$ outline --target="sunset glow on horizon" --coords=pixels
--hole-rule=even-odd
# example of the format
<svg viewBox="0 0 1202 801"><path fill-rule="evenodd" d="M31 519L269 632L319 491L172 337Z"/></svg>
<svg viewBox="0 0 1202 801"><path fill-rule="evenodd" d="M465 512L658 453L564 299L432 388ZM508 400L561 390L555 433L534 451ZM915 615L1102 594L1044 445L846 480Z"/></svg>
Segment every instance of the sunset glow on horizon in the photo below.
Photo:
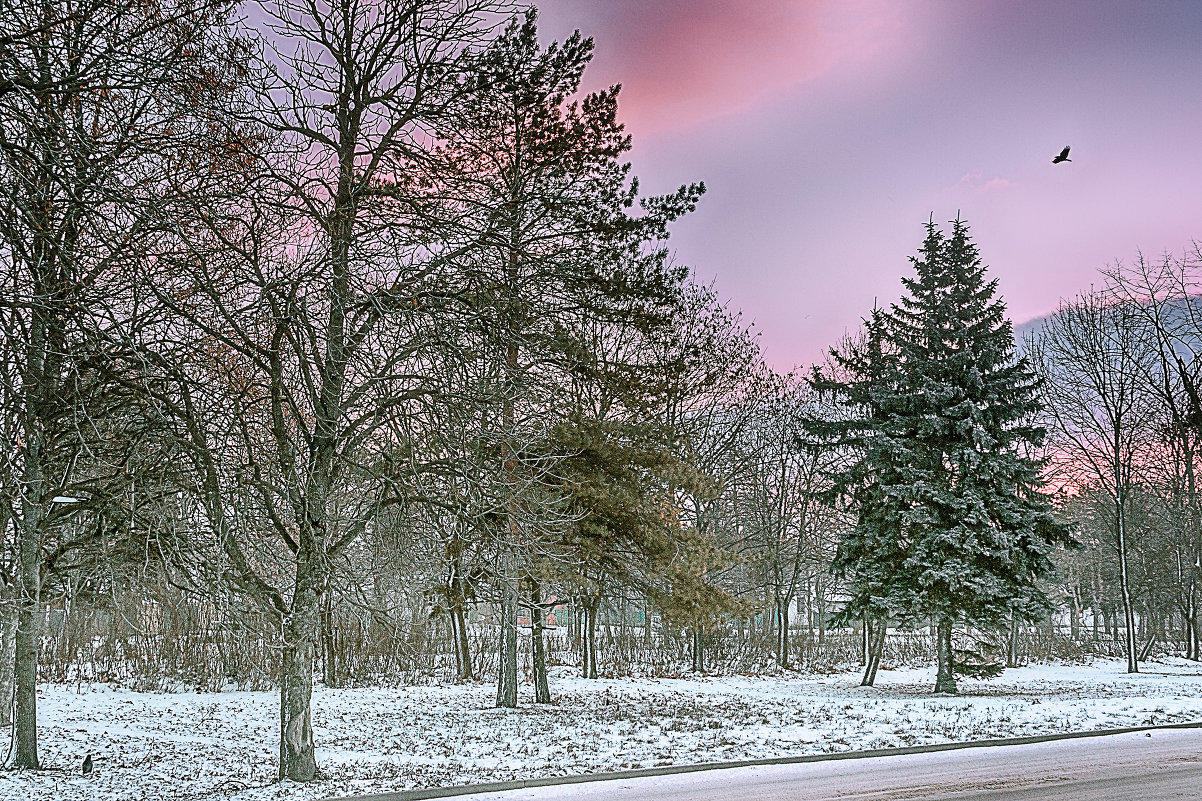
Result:
<svg viewBox="0 0 1202 801"><path fill-rule="evenodd" d="M874 305L895 299L928 217L966 219L1016 322L1049 313L1061 300L1099 282L1098 270L1116 261L1180 251L1202 235L1202 160L1197 143L1202 124L1202 4L1179 2L932 2L735 0L539 0L540 28L548 42L578 29L596 40L596 57L586 77L586 89L622 83L621 117L635 140L632 161L648 192L669 192L682 183L704 179L710 190L697 212L677 225L671 244L677 257L757 323L766 356L778 370L817 360ZM1072 145L1072 163L1051 165L1063 145Z"/></svg>

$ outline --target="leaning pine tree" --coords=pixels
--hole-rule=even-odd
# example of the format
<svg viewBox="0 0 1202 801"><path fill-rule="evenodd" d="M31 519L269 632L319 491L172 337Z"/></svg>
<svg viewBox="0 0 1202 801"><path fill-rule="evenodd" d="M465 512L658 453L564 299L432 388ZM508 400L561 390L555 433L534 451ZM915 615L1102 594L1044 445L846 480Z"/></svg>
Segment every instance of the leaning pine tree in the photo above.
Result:
<svg viewBox="0 0 1202 801"><path fill-rule="evenodd" d="M1039 407L1036 379L1027 358L1016 358L1012 325L963 222L957 218L948 237L930 221L920 255L911 259L917 275L903 280L907 295L887 312L875 311L863 342L834 357L845 379L815 374L814 386L842 402L843 417L807 424L811 437L848 446L853 456L835 486L857 511L857 525L839 546L833 567L850 585L850 599L842 617L879 619L885 615L903 625L935 624L938 663L935 692L956 693L953 630L959 625L998 630L1011 619L1036 620L1051 608L1036 580L1050 572L1053 549L1073 544L1065 528L1056 522L1041 479L1042 460L1032 455L1046 433L1030 422Z"/></svg>

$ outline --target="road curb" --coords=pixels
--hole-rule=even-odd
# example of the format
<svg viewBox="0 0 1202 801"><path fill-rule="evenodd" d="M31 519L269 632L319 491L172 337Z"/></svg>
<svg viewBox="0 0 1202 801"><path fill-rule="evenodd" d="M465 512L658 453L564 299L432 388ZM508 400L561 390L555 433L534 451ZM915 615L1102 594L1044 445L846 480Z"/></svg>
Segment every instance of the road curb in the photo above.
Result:
<svg viewBox="0 0 1202 801"><path fill-rule="evenodd" d="M902 747L723 762L689 764L590 774L548 777L473 785L462 785L356 796L328 798L324 801L416 801L519 789L649 777L746 767L783 765L907 755L966 749L1029 744L1163 730L1202 728L1202 721L1105 729L1076 732Z"/></svg>

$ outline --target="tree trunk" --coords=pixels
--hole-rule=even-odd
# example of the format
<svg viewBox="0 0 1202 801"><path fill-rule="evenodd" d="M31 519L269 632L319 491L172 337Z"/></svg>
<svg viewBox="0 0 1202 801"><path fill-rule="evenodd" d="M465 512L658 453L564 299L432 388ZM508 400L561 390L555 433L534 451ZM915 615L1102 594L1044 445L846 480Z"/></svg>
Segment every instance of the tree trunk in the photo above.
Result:
<svg viewBox="0 0 1202 801"><path fill-rule="evenodd" d="M1018 617L1012 616L1010 621L1009 632L1007 640L1007 651L1006 664L1008 668L1014 668L1019 667L1018 658L1018 649L1020 629Z"/></svg>
<svg viewBox="0 0 1202 801"><path fill-rule="evenodd" d="M869 662L869 657L871 650L871 627L867 615L857 629L860 645L859 665L863 667L867 666Z"/></svg>
<svg viewBox="0 0 1202 801"><path fill-rule="evenodd" d="M789 609L792 599L784 598L782 603L778 604L778 613L780 625L777 637L777 657L778 665L782 668L788 668L790 661L790 636Z"/></svg>
<svg viewBox="0 0 1202 801"><path fill-rule="evenodd" d="M815 602L815 608L817 620L817 642L819 646L823 645L825 640L826 620L825 586L820 574L819 578L815 581L815 589L816 593Z"/></svg>
<svg viewBox="0 0 1202 801"><path fill-rule="evenodd" d="M13 742L7 765L12 768L38 769L37 716L37 663L40 614L35 594L35 600L22 599L18 610L16 631L14 641L14 696L15 724Z"/></svg>
<svg viewBox="0 0 1202 801"><path fill-rule="evenodd" d="M1200 658L1200 650L1199 615L1197 593L1197 583L1192 580L1189 589L1188 634L1188 658L1198 662Z"/></svg>
<svg viewBox="0 0 1202 801"><path fill-rule="evenodd" d="M12 602L11 591L5 586L0 594L0 729L10 729L13 724L14 659L17 618Z"/></svg>
<svg viewBox="0 0 1202 801"><path fill-rule="evenodd" d="M799 614L803 615L803 625L806 631L807 637L812 640L814 634L813 625L814 620L813 607L812 583L810 579L807 579L803 595L804 599L804 604L803 608L799 608Z"/></svg>
<svg viewBox="0 0 1202 801"><path fill-rule="evenodd" d="M1126 634L1125 651L1127 659L1127 673L1139 673L1138 663L1136 621L1130 588L1126 541L1126 524L1124 503L1120 494L1120 500L1116 501L1117 523L1116 528L1120 567L1120 587Z"/></svg>
<svg viewBox="0 0 1202 801"><path fill-rule="evenodd" d="M532 580L530 589L532 646L532 660L536 703L546 704L551 702L547 673L543 635L543 612L541 604L541 590L538 582Z"/></svg>
<svg viewBox="0 0 1202 801"><path fill-rule="evenodd" d="M467 621L462 598L456 600L455 605L451 611L451 615L453 623L457 661L458 681L470 681L475 679L467 630Z"/></svg>
<svg viewBox="0 0 1202 801"><path fill-rule="evenodd" d="M573 616L576 628L581 661L581 678L589 679L589 652L590 646L588 641L587 632L588 611L586 603L582 601L579 609Z"/></svg>
<svg viewBox="0 0 1202 801"><path fill-rule="evenodd" d="M504 594L501 610L501 626L499 642L499 661L496 706L504 708L516 708L518 704L517 697L517 589L514 579L505 577L503 590Z"/></svg>
<svg viewBox="0 0 1202 801"><path fill-rule="evenodd" d="M700 625L695 624L692 628L692 670L697 673L704 673L703 642L703 637L702 630Z"/></svg>
<svg viewBox="0 0 1202 801"><path fill-rule="evenodd" d="M37 712L37 668L41 613L40 606L40 575L39 571L43 490L40 434L33 433L26 447L24 473L25 489L21 496L22 516L17 531L17 625L14 640L14 694L15 724L11 750L6 765L11 768L38 769Z"/></svg>
<svg viewBox="0 0 1202 801"><path fill-rule="evenodd" d="M599 601L594 598L584 603L584 630L583 634L584 650L583 670L585 678L594 679L598 678L596 654L596 627Z"/></svg>
<svg viewBox="0 0 1202 801"><path fill-rule="evenodd" d="M321 624L320 628L322 648L323 682L328 687L334 688L340 686L340 675L339 662L340 654L334 627L332 604L331 598L327 594L320 618Z"/></svg>
<svg viewBox="0 0 1202 801"><path fill-rule="evenodd" d="M887 633L887 618L883 617L874 621L866 618L865 623L866 640L868 644L865 661L865 669L860 686L873 686L882 656Z"/></svg>
<svg viewBox="0 0 1202 801"><path fill-rule="evenodd" d="M1075 589L1070 595L1071 606L1070 615L1070 636L1073 642L1075 643L1080 641L1081 613L1081 602Z"/></svg>
<svg viewBox="0 0 1202 801"><path fill-rule="evenodd" d="M1157 640L1157 636L1154 631L1149 637L1146 643L1140 651L1136 660L1142 662L1147 660Z"/></svg>
<svg viewBox="0 0 1202 801"><path fill-rule="evenodd" d="M312 780L316 775L316 767L311 708L318 599L314 590L298 591L293 601L291 617L285 623L285 640L282 653L280 724L281 728L279 778L303 782ZM303 582L302 571L298 568L298 585Z"/></svg>
<svg viewBox="0 0 1202 801"><path fill-rule="evenodd" d="M939 693L955 694L958 692L954 670L952 643L952 620L948 618L940 618L936 628L937 664L937 677L934 692Z"/></svg>
<svg viewBox="0 0 1202 801"><path fill-rule="evenodd" d="M459 644L459 638L458 629L459 623L454 607L448 609L447 619L448 633L452 647L455 663L455 683L463 683L463 663L462 654Z"/></svg>

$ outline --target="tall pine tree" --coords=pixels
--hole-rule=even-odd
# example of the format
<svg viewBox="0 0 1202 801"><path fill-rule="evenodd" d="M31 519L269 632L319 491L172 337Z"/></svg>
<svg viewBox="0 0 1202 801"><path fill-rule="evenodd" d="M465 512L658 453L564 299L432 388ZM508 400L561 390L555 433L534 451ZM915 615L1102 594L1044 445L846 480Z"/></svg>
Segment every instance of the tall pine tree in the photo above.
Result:
<svg viewBox="0 0 1202 801"><path fill-rule="evenodd" d="M836 482L838 491L857 509L858 524L838 549L834 567L850 583L851 598L842 616L880 619L884 615L909 625L935 624L938 660L935 692L957 692L952 633L959 624L996 629L1012 618L1035 620L1051 607L1036 581L1051 570L1050 553L1073 540L1054 519L1048 498L1042 493L1041 460L1031 455L1046 433L1029 421L1038 409L1037 382L1028 359L1016 357L1011 323L962 220L956 219L948 236L931 222L918 256L911 259L917 275L902 280L907 294L887 312L873 312L863 342L834 357L845 379L815 374L814 386L841 401L848 414L838 421L808 421L810 434L851 447L854 456Z"/></svg>

